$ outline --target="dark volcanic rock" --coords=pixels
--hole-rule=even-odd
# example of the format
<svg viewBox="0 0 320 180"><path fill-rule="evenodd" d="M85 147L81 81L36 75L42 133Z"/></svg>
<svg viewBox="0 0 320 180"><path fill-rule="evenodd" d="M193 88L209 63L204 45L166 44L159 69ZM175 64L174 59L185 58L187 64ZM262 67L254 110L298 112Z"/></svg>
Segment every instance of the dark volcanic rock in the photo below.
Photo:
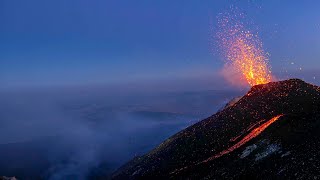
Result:
<svg viewBox="0 0 320 180"><path fill-rule="evenodd" d="M172 136L146 155L134 159L122 167L113 174L113 179L148 179L152 177L162 178L189 179L237 179L241 178L248 179L313 179L320 178L320 139L320 88L297 79L283 81L254 86L249 92L233 105L226 108L214 115ZM277 120L272 123L270 119L279 116Z"/></svg>

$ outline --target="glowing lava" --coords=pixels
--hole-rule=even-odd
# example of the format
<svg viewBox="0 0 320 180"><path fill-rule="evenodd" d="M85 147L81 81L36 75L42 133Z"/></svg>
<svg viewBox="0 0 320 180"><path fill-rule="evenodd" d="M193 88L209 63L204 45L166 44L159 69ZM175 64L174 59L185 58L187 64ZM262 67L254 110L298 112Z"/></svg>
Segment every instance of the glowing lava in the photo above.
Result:
<svg viewBox="0 0 320 180"><path fill-rule="evenodd" d="M218 158L224 155L228 154L236 149L237 149L245 144L262 133L262 132L281 117L284 115L282 114L280 114L265 122L251 131L250 130L254 127L253 126L248 128L247 131L250 131L248 134L237 143L229 148L220 152L213 156L205 160L194 164L194 165L198 165L204 163L206 163L213 160ZM191 167L192 166L185 166L185 167L178 169L177 169L169 174L177 174L181 171L185 170ZM234 138L232 138L231 141L234 141L240 137L241 135ZM256 124L258 124L263 121L260 121Z"/></svg>
<svg viewBox="0 0 320 180"><path fill-rule="evenodd" d="M242 18L244 22L244 15L240 13L231 13L219 15L218 18L219 32L218 30L217 35L219 41L219 45L222 51L224 57L227 61L227 64L232 66L232 69L234 69L242 76L241 78L246 80L247 83L252 86L260 84L264 84L270 82L272 78L270 67L268 65L268 58L267 53L263 52L262 44L257 35L247 29L241 20Z"/></svg>
<svg viewBox="0 0 320 180"><path fill-rule="evenodd" d="M268 127L273 123L279 119L279 118L283 116L284 115L277 115L268 121L264 123L258 127L253 130L241 140L237 143L229 148L211 157L204 161L202 162L207 162L220 157L231 152L240 147L252 139L260 134Z"/></svg>

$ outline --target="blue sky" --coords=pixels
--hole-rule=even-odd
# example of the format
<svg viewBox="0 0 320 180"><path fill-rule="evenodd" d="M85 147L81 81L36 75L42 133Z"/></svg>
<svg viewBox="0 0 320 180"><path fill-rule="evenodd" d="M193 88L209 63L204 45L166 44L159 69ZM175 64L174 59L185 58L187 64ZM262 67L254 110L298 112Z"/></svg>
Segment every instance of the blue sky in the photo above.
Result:
<svg viewBox="0 0 320 180"><path fill-rule="evenodd" d="M171 84L195 81L205 81L209 79L218 86L221 80L216 75L223 66L223 61L217 54L212 52L215 47L210 44L211 28L216 22L216 15L227 10L232 5L239 7L259 28L259 34L264 44L265 50L271 54L270 61L274 74L281 74L284 68L293 71L302 68L301 72L289 76L297 76L301 78L314 79L320 69L320 20L319 1L280 1L276 0L260 1L249 0L245 1L205 0L201 1L167 0L160 1L140 0L135 1L127 0L97 0L93 1L85 0L70 1L60 0L51 1L39 0L1 0L0 5L0 84L4 87L14 88L21 87L58 86L129 83L136 82L170 82Z"/></svg>

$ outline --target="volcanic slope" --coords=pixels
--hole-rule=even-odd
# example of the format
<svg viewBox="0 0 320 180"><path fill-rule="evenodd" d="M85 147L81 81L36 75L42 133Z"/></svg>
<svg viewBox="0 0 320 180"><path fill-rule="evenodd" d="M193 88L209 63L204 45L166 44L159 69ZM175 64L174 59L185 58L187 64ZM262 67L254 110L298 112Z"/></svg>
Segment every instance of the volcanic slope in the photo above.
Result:
<svg viewBox="0 0 320 180"><path fill-rule="evenodd" d="M141 157L137 157L126 164L115 172L111 178L116 179L147 179L156 178L191 179L281 179L285 178L304 179L320 179L320 88L298 79L291 79L283 81L269 83L252 87L249 92L233 105L226 108L214 115L180 132L166 140L152 151Z"/></svg>

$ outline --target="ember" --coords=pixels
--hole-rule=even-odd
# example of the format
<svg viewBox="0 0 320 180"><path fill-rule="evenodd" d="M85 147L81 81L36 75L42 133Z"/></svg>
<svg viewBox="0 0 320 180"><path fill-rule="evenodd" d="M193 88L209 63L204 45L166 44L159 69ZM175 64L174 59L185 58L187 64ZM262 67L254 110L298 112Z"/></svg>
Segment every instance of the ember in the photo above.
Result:
<svg viewBox="0 0 320 180"><path fill-rule="evenodd" d="M218 17L218 22L219 30L217 36L219 41L219 45L222 51L223 56L226 60L227 65L231 66L233 70L234 69L242 76L241 79L245 79L247 83L251 86L267 83L271 81L272 77L270 68L268 64L268 58L267 53L263 52L262 44L258 37L258 35L247 29L241 19L244 19L244 15L241 13L225 13Z"/></svg>

